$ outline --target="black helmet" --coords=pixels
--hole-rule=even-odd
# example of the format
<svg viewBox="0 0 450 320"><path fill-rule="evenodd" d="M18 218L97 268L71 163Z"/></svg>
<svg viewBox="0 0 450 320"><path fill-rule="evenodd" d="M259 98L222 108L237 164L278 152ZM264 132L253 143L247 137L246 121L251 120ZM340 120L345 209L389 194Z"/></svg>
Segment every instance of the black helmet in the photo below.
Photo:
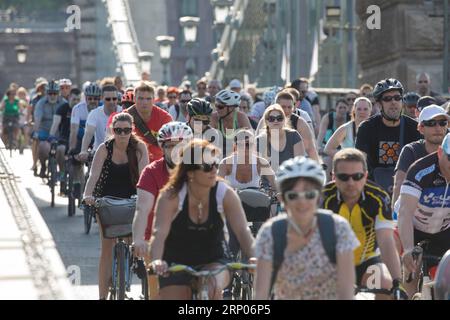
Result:
<svg viewBox="0 0 450 320"><path fill-rule="evenodd" d="M188 108L188 112L190 117L201 115L211 115L213 111L211 107L209 102L203 99L198 98L194 98L189 102L187 106Z"/></svg>
<svg viewBox="0 0 450 320"><path fill-rule="evenodd" d="M412 105L416 106L418 101L419 101L420 97L416 92L408 92L403 98L403 100L404 104L408 106L412 106Z"/></svg>
<svg viewBox="0 0 450 320"><path fill-rule="evenodd" d="M403 86L400 81L396 80L397 79L389 78L391 79L386 79L381 81L376 85L374 89L373 94L376 100L379 101L384 93L388 92L389 91L398 90L403 95L404 90Z"/></svg>
<svg viewBox="0 0 450 320"><path fill-rule="evenodd" d="M59 93L60 89L59 83L57 81L53 80L46 85L46 92L49 93Z"/></svg>

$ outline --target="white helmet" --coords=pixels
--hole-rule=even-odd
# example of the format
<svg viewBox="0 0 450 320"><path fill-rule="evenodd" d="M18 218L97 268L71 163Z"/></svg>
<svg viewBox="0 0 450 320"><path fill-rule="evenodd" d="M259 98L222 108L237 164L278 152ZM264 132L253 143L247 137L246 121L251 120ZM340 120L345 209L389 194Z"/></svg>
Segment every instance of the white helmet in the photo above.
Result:
<svg viewBox="0 0 450 320"><path fill-rule="evenodd" d="M298 157L285 161L280 167L276 174L276 181L279 189L283 182L289 179L296 178L307 178L315 181L323 187L326 183L326 176L325 172L320 164L314 160L304 157Z"/></svg>
<svg viewBox="0 0 450 320"><path fill-rule="evenodd" d="M159 130L157 139L160 146L164 143L170 141L176 141L189 140L193 138L193 133L191 128L187 124L180 122L170 122L162 126L160 130Z"/></svg>
<svg viewBox="0 0 450 320"><path fill-rule="evenodd" d="M229 90L221 90L215 97L216 102L217 102L226 106L231 107L239 107L241 101L241 97L240 94Z"/></svg>

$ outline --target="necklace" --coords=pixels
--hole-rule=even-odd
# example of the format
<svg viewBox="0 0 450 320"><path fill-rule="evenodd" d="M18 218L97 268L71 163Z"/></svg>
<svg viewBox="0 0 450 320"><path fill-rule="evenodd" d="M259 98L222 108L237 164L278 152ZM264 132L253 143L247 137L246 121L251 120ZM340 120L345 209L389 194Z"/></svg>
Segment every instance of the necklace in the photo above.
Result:
<svg viewBox="0 0 450 320"><path fill-rule="evenodd" d="M189 188L190 192L190 196L191 194L192 198L194 198L196 202L198 202L197 208L198 210L197 219L197 223L201 224L200 223L203 217L203 204L202 200L198 200L198 198L194 195L193 191Z"/></svg>
<svg viewBox="0 0 450 320"><path fill-rule="evenodd" d="M316 223L316 217L314 217L314 218L309 229L306 233L302 231L300 227L289 217L288 220L291 226L296 232L299 235L304 238L308 238L311 234L314 229L315 229Z"/></svg>

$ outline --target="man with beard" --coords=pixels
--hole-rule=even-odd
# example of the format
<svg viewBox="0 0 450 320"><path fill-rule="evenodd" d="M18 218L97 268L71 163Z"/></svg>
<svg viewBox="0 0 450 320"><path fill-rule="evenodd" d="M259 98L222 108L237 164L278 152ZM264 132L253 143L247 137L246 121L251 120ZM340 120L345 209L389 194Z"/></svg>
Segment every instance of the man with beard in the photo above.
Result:
<svg viewBox="0 0 450 320"><path fill-rule="evenodd" d="M407 116L401 115L403 104L402 102L404 89L400 81L391 78L379 82L374 89L374 96L381 106L381 114L373 117L361 124L357 134L356 144L356 148L366 153L369 170L369 178L373 180L380 185L391 195L393 191L393 181L394 169L398 161L403 146L410 143L421 139L421 135L417 130L417 122Z"/></svg>

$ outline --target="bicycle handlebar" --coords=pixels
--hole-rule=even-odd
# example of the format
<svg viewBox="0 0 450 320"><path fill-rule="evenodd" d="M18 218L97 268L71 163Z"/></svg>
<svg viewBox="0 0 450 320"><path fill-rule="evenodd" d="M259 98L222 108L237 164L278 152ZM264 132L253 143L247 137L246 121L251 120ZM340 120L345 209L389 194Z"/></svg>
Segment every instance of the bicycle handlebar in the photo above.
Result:
<svg viewBox="0 0 450 320"><path fill-rule="evenodd" d="M171 266L168 269L168 273L177 273L184 272L198 278L203 277L209 277L217 275L225 270L236 271L247 271L256 269L256 264L247 264L236 262L234 263L229 263L225 265L220 268L212 270L202 270L198 271L189 266L180 264ZM155 275L155 273L151 267L147 270L149 275Z"/></svg>

